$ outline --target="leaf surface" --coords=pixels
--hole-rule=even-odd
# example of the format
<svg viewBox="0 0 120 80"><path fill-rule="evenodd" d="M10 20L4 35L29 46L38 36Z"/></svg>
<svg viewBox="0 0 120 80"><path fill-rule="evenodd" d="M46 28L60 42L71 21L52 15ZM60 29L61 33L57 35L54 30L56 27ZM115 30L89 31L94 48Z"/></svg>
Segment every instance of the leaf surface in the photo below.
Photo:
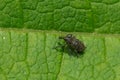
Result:
<svg viewBox="0 0 120 80"><path fill-rule="evenodd" d="M0 27L13 28L23 28L39 30L52 30L72 32L89 32L108 33L120 33L120 15L119 17L120 11L120 1L118 0L33 0L0 0L1 5L0 6Z"/></svg>
<svg viewBox="0 0 120 80"><path fill-rule="evenodd" d="M119 60L120 54L120 15L120 0L0 0L0 80L120 80L120 58ZM85 44L86 48L84 54L78 57L70 54L70 52L60 51L53 49L60 40L57 38L60 36L64 36L69 33L74 35Z"/></svg>
<svg viewBox="0 0 120 80"><path fill-rule="evenodd" d="M5 30L1 30L0 33L0 45L1 43L0 50L0 80L67 80L65 79L74 80L107 80L119 80L120 78L119 74L120 74L120 64L119 60L120 54L119 48L120 50L120 39L119 35L112 35L92 34L72 33L77 36L76 37L82 41L83 41L86 46L87 47L83 56L77 57L78 56L69 55L69 53L63 51L63 52L58 51L54 49L53 48L58 41L58 37L62 35L65 35L66 33L57 32L53 31L36 31L36 32L28 30L8 30L10 31Z"/></svg>

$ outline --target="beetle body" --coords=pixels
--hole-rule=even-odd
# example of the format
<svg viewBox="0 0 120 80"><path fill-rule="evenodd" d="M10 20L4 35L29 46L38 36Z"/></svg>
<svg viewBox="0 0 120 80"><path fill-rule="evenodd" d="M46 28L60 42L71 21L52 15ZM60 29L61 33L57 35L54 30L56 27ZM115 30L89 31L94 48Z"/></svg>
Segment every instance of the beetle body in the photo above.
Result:
<svg viewBox="0 0 120 80"><path fill-rule="evenodd" d="M81 41L75 38L76 37L71 34L69 34L64 37L59 37L59 39L63 39L66 43L68 47L75 51L75 52L80 53L84 51L86 47L85 46Z"/></svg>

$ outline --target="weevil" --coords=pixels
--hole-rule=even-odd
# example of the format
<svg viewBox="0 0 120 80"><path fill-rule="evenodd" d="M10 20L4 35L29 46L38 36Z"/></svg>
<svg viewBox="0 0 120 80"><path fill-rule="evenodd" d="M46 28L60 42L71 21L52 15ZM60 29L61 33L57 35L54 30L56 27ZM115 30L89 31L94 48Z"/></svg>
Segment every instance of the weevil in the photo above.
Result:
<svg viewBox="0 0 120 80"><path fill-rule="evenodd" d="M78 54L82 53L83 51L84 53L85 48L86 48L83 42L78 39L76 39L76 37L71 34L67 34L67 35L63 37L59 37L59 39L63 39L68 47L69 48L74 51Z"/></svg>

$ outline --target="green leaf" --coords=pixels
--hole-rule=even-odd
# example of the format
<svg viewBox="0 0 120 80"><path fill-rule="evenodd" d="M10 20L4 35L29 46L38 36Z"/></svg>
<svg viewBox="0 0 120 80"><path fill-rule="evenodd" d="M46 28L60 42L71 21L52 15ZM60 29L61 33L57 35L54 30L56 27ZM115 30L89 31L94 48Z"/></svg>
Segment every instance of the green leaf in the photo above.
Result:
<svg viewBox="0 0 120 80"><path fill-rule="evenodd" d="M120 64L119 60L120 54L120 15L120 0L0 0L0 80L120 80ZM74 35L85 44L86 48L84 54L78 57L70 54L70 52L63 51L59 51L55 49L53 49L59 41L58 36L65 36L69 32Z"/></svg>
<svg viewBox="0 0 120 80"><path fill-rule="evenodd" d="M59 42L58 37L62 35L65 35L66 33L46 31L36 31L36 32L28 30L12 30L8 29L10 30L1 30L0 33L0 45L1 43L0 50L0 80L119 80L120 78L119 74L120 74L120 64L119 60L120 54L119 48L120 50L120 35L114 35L110 34L108 35L96 34L92 34L72 33L77 36L76 37L82 41L83 41L86 46L87 47L83 56L77 57L78 56L69 55L69 53L65 52L61 52L54 49L52 48L55 47L57 42Z"/></svg>
<svg viewBox="0 0 120 80"><path fill-rule="evenodd" d="M0 0L1 5L0 6L0 27L4 27L9 28L13 27L14 28L22 28L46 30L46 29L49 30L68 31L73 32L73 31L78 32L89 32L108 33L120 33L120 15L119 17L120 11L120 4L119 0Z"/></svg>

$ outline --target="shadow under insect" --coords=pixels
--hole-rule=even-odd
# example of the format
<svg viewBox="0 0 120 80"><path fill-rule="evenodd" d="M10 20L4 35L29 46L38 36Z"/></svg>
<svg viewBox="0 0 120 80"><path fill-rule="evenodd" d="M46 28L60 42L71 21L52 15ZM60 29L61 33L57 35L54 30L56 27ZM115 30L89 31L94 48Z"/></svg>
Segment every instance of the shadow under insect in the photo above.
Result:
<svg viewBox="0 0 120 80"><path fill-rule="evenodd" d="M58 51L68 53L70 55L75 56L79 57L77 56L82 56L84 53L85 48L86 48L84 44L79 40L75 38L76 37L71 34L69 34L64 37L59 37L59 39L63 39L65 41L61 43L62 42L58 42L58 45L54 48Z"/></svg>

